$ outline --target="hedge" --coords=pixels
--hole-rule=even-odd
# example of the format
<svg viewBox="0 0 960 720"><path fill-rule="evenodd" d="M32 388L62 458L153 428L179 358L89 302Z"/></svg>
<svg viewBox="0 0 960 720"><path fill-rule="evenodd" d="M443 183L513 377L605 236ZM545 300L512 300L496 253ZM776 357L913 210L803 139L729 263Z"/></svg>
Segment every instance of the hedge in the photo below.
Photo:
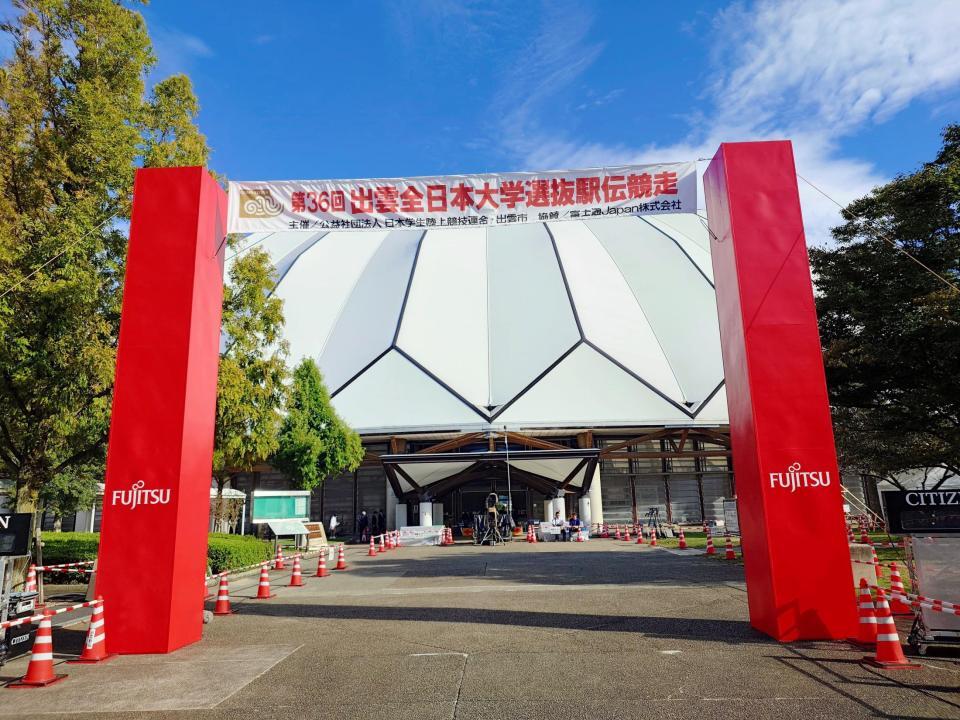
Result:
<svg viewBox="0 0 960 720"><path fill-rule="evenodd" d="M273 553L272 545L268 542L254 537L219 533L210 533L208 541L208 561L214 573L249 565L270 559ZM48 565L97 559L99 533L69 532L44 532L42 536L43 542L43 564Z"/></svg>
<svg viewBox="0 0 960 720"><path fill-rule="evenodd" d="M43 564L48 565L91 560L95 560L98 552L99 533L77 532L44 532L42 536L43 546Z"/></svg>
<svg viewBox="0 0 960 720"><path fill-rule="evenodd" d="M207 553L212 572L216 573L257 563L270 559L273 554L271 543L251 536L217 533L210 533Z"/></svg>

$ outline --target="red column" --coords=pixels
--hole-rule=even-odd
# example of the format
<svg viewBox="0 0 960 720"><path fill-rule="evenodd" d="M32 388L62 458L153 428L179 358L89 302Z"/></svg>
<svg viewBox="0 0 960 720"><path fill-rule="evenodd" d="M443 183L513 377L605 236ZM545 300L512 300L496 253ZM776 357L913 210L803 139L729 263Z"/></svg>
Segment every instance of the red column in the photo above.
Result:
<svg viewBox="0 0 960 720"><path fill-rule="evenodd" d="M854 634L855 622L852 572L843 516L841 491L791 142L722 143L704 176L731 431L734 467L751 625L780 641L847 638Z"/></svg>
<svg viewBox="0 0 960 720"><path fill-rule="evenodd" d="M202 584L205 571L222 297L226 195L202 167L139 170L136 176L123 299L112 416L108 451L97 586L108 607L108 651L124 653L166 653L200 639L202 627Z"/></svg>

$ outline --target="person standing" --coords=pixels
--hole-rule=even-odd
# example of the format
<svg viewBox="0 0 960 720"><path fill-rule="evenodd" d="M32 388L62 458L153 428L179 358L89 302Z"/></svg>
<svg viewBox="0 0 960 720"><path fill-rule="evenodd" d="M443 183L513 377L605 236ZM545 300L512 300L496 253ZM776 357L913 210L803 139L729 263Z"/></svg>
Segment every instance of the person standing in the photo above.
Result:
<svg viewBox="0 0 960 720"><path fill-rule="evenodd" d="M329 528L329 535L331 539L335 537L339 523L335 513L331 515L328 526Z"/></svg>

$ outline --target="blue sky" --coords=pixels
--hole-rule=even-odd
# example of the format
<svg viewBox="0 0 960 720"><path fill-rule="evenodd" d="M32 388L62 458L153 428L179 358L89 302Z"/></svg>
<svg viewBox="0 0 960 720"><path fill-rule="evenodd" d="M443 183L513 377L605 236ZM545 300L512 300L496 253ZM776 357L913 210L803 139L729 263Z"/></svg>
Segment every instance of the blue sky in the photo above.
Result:
<svg viewBox="0 0 960 720"><path fill-rule="evenodd" d="M960 15L955 0L896 1L887 0L721 3L543 2L440 0L349 3L156 0L143 9L159 60L154 76L186 71L192 78L202 106L199 122L213 149L212 166L232 179L335 178L550 169L645 161L675 161L712 156L719 141L787 137L794 139L799 172L844 202L935 154L942 126L960 117ZM832 205L802 187L809 238L821 243L838 217Z"/></svg>

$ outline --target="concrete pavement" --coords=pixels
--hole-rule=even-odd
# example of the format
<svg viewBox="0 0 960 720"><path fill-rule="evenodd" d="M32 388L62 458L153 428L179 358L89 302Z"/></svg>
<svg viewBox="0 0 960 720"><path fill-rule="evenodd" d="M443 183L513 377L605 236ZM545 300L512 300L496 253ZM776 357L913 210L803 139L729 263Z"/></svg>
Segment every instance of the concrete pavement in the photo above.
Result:
<svg viewBox="0 0 960 720"><path fill-rule="evenodd" d="M253 719L294 718L612 718L666 716L673 718L960 718L960 665L952 659L923 659L921 671L886 672L860 666L861 651L847 645L825 643L777 644L749 628L741 567L703 557L596 539L585 544L514 544L498 547L403 548L375 558L364 558L365 548L348 551L349 570L324 579L307 578L305 588L283 588L290 573L273 573L276 599L255 602L256 577L241 578L230 586L238 614L206 625L204 642L166 657L119 657L105 665L57 667L72 676L54 687L28 691L0 690L0 717ZM57 652L79 651L83 627L55 631ZM27 662L17 661L0 670L4 680L23 674ZM315 560L304 566L305 577L314 573Z"/></svg>

